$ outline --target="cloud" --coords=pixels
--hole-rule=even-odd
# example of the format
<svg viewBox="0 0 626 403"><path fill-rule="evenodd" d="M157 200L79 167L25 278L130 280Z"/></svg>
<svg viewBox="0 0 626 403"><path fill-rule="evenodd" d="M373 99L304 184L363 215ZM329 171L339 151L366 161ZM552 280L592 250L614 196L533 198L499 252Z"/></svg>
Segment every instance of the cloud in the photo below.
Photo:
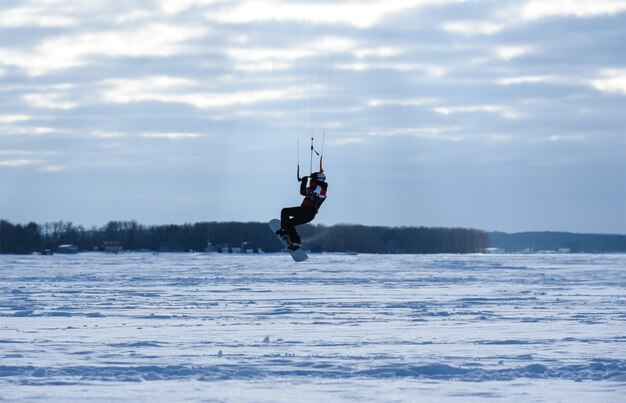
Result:
<svg viewBox="0 0 626 403"><path fill-rule="evenodd" d="M626 11L626 0L531 0L521 4L513 2L510 6L504 2L501 7L491 7L488 14L480 19L461 21L448 21L441 24L440 29L446 32L459 34L467 36L494 36L506 30L544 19L558 17L571 17L586 18L619 14Z"/></svg>
<svg viewBox="0 0 626 403"><path fill-rule="evenodd" d="M287 70L293 68L296 59L313 56L312 52L293 48L291 49L280 49L260 48L251 46L246 48L227 48L224 52L234 63L233 67L235 70L252 72L263 71Z"/></svg>
<svg viewBox="0 0 626 403"><path fill-rule="evenodd" d="M547 84L567 86L589 86L601 92L612 94L626 94L626 70L616 69L602 69L595 78L587 78L578 76L574 77L565 75L559 76L544 75L534 76L524 76L500 78L496 81L498 85L504 86L508 86L528 84Z"/></svg>
<svg viewBox="0 0 626 403"><path fill-rule="evenodd" d="M223 23L238 24L270 20L307 21L317 23L334 23L349 24L359 28L366 28L374 26L389 15L412 9L438 5L464 2L464 0L385 0L362 2L297 3L286 1L259 0L261 1L246 1L233 7L216 12L212 12L206 16L209 20Z"/></svg>
<svg viewBox="0 0 626 403"><path fill-rule="evenodd" d="M200 84L190 80L173 77L161 76L156 76L139 79L114 79L105 81L111 88L104 91L103 100L107 102L120 103L125 103L149 101L155 101L167 103L176 103L187 104L199 108L219 108L236 105L249 105L264 102L296 98L296 89L266 89L243 91L215 92L196 92L192 90Z"/></svg>
<svg viewBox="0 0 626 403"><path fill-rule="evenodd" d="M612 93L622 94L626 95L626 70L611 69L607 69L600 72L601 77L590 81L591 85L596 89L603 92Z"/></svg>
<svg viewBox="0 0 626 403"><path fill-rule="evenodd" d="M48 173L52 173L59 172L67 170L67 166L55 165L46 165L36 170L39 172Z"/></svg>
<svg viewBox="0 0 626 403"><path fill-rule="evenodd" d="M577 17L591 17L605 15L614 15L626 11L626 1L622 0L533 0L525 3L522 7L521 14L525 20L534 20L543 18L572 16Z"/></svg>
<svg viewBox="0 0 626 403"><path fill-rule="evenodd" d="M151 0L145 1L121 2L117 2L105 0L21 0L17 2L19 6L8 8L4 10L0 9L0 28L15 28L74 29L106 23L123 24L128 22L157 17L163 13L167 14L166 9L155 9ZM178 0L182 4L186 2L183 0Z"/></svg>
<svg viewBox="0 0 626 403"><path fill-rule="evenodd" d="M34 26L48 28L69 27L77 24L77 20L45 4L39 4L32 2L27 2L27 4L22 6L9 9L0 12L0 27L23 27Z"/></svg>
<svg viewBox="0 0 626 403"><path fill-rule="evenodd" d="M0 167L17 168L34 165L38 165L47 162L44 160L22 159L11 159L9 160L0 160Z"/></svg>
<svg viewBox="0 0 626 403"><path fill-rule="evenodd" d="M578 133L576 134L555 134L531 136L517 136L508 134L496 133L490 134L480 134L475 135L485 138L489 142L495 144L513 143L518 144L535 144L558 143L577 143L588 140L588 137L583 134Z"/></svg>
<svg viewBox="0 0 626 403"><path fill-rule="evenodd" d="M10 123L21 122L30 120L34 119L34 116L30 115L18 114L14 114L16 115L0 115L0 123Z"/></svg>
<svg viewBox="0 0 626 403"><path fill-rule="evenodd" d="M162 11L169 15L174 15L186 11L191 8L204 6L216 3L218 0L156 0Z"/></svg>
<svg viewBox="0 0 626 403"><path fill-rule="evenodd" d="M143 133L141 137L148 138L158 138L174 140L181 139L186 139L202 137L202 134L194 133Z"/></svg>
<svg viewBox="0 0 626 403"><path fill-rule="evenodd" d="M521 117L520 113L508 107L501 105L471 105L467 106L443 107L436 107L432 109L439 114L448 115L454 114L481 113L490 113L497 114L507 119L517 119Z"/></svg>
<svg viewBox="0 0 626 403"><path fill-rule="evenodd" d="M336 138L329 141L329 145L338 146L342 146L360 144L367 142L367 139L363 137L342 137L340 138Z"/></svg>
<svg viewBox="0 0 626 403"><path fill-rule="evenodd" d="M545 140L551 142L572 142L572 141L576 142L585 140L586 138L584 135L580 134L575 134L571 135L553 135L547 136Z"/></svg>
<svg viewBox="0 0 626 403"><path fill-rule="evenodd" d="M561 81L559 78L551 76L519 76L517 77L512 77L504 78L497 80L497 83L504 86L511 85L527 84L546 83L556 83Z"/></svg>
<svg viewBox="0 0 626 403"><path fill-rule="evenodd" d="M309 61L315 58L317 63L321 63L319 58L352 51L358 52L368 50L355 50L357 46L357 42L350 38L338 37L326 37L322 39L318 39L302 45L275 48L261 47L249 42L247 46L231 47L225 49L224 52L227 57L233 61L235 70L250 71L261 71L284 70L294 68L300 59L304 59Z"/></svg>
<svg viewBox="0 0 626 403"><path fill-rule="evenodd" d="M0 127L1 133L5 135L43 135L57 132L58 130L53 127L38 127L16 126L8 126L4 127Z"/></svg>
<svg viewBox="0 0 626 403"><path fill-rule="evenodd" d="M438 98L413 98L411 99L372 99L367 102L368 106L372 107L387 106L403 106L401 107L410 106L420 106L431 105L439 102Z"/></svg>
<svg viewBox="0 0 626 403"><path fill-rule="evenodd" d="M446 75L448 70L446 67L435 65L427 65L420 63L394 62L356 62L354 63L339 63L334 65L333 68L339 70L358 71L381 70L387 70L403 72L422 71L426 76L437 78Z"/></svg>
<svg viewBox="0 0 626 403"><path fill-rule="evenodd" d="M505 28L504 24L486 21L480 21L478 22L454 22L444 23L442 27L444 31L466 35L492 35L501 31Z"/></svg>
<svg viewBox="0 0 626 403"><path fill-rule="evenodd" d="M106 139L115 138L125 137L128 136L124 133L119 132L103 131L98 130L90 132L92 133L90 134L95 137Z"/></svg>
<svg viewBox="0 0 626 403"><path fill-rule="evenodd" d="M62 99L66 97L62 94L56 93L46 93L42 94L27 94L23 96L23 99L29 104L34 107L50 109L60 109L64 110L76 108L79 104L73 102Z"/></svg>
<svg viewBox="0 0 626 403"><path fill-rule="evenodd" d="M358 49L353 52L356 57L360 59L363 58L375 57L382 58L386 58L396 56L406 52L406 49L402 49L397 47L385 46L374 48L366 48Z"/></svg>
<svg viewBox="0 0 626 403"><path fill-rule="evenodd" d="M97 57L170 57L174 55L193 52L196 48L186 43L190 40L205 37L209 32L208 28L199 26L181 26L159 23L154 23L138 28L72 34L46 39L33 49L16 49L0 48L0 63L7 66L14 66L25 70L31 75L36 76L59 70L95 63Z"/></svg>
<svg viewBox="0 0 626 403"><path fill-rule="evenodd" d="M507 46L505 47L500 47L496 49L496 55L500 58L508 61L518 57L527 55L533 52L533 48L526 46Z"/></svg>
<svg viewBox="0 0 626 403"><path fill-rule="evenodd" d="M458 134L451 134L460 132L458 127L401 127L403 128L386 129L372 130L368 132L368 136L387 137L414 137L439 140L443 140L455 142L463 141L465 139Z"/></svg>

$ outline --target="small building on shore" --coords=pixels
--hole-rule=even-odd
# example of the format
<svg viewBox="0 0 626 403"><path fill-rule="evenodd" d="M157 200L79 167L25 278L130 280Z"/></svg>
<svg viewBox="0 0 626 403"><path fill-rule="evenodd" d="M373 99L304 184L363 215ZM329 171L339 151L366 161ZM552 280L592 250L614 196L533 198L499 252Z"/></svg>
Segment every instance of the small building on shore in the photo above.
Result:
<svg viewBox="0 0 626 403"><path fill-rule="evenodd" d="M102 246L102 250L107 253L114 253L116 254L122 251L122 248L120 243L115 241L105 241Z"/></svg>
<svg viewBox="0 0 626 403"><path fill-rule="evenodd" d="M488 254L503 254L507 252L504 249L496 247L490 247L485 249L485 253Z"/></svg>
<svg viewBox="0 0 626 403"><path fill-rule="evenodd" d="M66 244L58 246L57 251L58 254L76 254L80 251L79 250L78 246L70 244Z"/></svg>

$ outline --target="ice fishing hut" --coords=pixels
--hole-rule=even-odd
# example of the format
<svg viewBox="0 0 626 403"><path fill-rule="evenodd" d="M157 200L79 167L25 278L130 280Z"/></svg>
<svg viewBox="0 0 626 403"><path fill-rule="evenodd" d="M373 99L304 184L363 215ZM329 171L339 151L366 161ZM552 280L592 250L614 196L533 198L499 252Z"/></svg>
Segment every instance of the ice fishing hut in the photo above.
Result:
<svg viewBox="0 0 626 403"><path fill-rule="evenodd" d="M58 246L57 251L58 254L76 254L79 252L79 248L75 245L67 244L62 245Z"/></svg>
<svg viewBox="0 0 626 403"><path fill-rule="evenodd" d="M486 254L503 254L507 252L504 249L496 247L488 247L490 248L485 248L485 250L484 250Z"/></svg>

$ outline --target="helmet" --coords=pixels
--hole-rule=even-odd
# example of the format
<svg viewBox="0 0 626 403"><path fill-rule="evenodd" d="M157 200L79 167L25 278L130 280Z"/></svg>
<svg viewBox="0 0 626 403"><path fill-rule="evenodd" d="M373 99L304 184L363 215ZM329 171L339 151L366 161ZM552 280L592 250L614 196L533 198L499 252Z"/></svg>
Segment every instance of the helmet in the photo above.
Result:
<svg viewBox="0 0 626 403"><path fill-rule="evenodd" d="M322 172L317 172L313 174L312 177L318 181L324 182L326 179L326 175Z"/></svg>

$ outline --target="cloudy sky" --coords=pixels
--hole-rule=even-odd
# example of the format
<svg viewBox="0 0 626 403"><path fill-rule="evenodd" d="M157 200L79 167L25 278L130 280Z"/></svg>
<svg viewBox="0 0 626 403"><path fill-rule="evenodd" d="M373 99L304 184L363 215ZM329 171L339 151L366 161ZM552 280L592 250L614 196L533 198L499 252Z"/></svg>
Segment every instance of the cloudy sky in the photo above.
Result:
<svg viewBox="0 0 626 403"><path fill-rule="evenodd" d="M300 203L295 169L299 159L302 173L310 173L310 137L324 157L330 196L315 222L329 224L457 226L513 232L535 229L626 234L626 0L379 0L338 2L269 0L251 1L203 0L1 0L0 5L0 217L16 222L64 220L88 226L133 219L146 224L206 221L266 221L278 215L281 207Z"/></svg>

